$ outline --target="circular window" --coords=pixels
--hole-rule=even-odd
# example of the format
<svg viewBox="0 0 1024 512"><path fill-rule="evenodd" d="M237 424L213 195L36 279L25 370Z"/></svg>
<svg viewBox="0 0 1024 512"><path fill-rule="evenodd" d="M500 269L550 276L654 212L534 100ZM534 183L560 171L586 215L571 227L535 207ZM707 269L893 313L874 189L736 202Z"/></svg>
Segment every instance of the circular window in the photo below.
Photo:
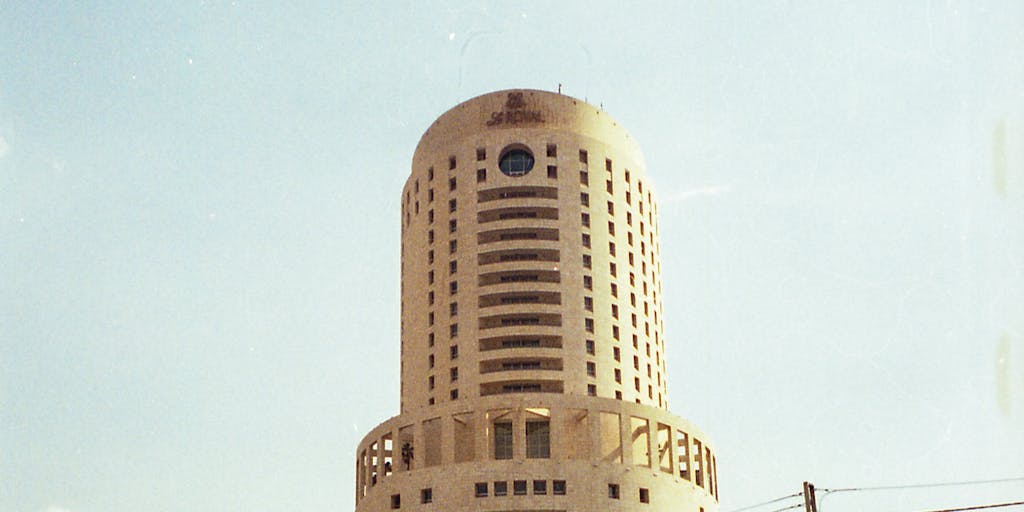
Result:
<svg viewBox="0 0 1024 512"><path fill-rule="evenodd" d="M520 148L516 148L506 151L501 157L499 163L500 170L506 175L511 176L521 176L526 174L532 170L534 163L534 157L528 150Z"/></svg>

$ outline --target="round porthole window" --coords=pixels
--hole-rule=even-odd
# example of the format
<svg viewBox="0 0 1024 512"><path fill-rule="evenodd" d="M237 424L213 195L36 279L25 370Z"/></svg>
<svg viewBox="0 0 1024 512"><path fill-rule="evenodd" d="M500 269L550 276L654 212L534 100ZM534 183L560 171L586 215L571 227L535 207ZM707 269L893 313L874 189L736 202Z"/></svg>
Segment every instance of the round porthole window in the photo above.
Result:
<svg viewBox="0 0 1024 512"><path fill-rule="evenodd" d="M531 171L534 165L534 157L526 148L517 147L512 149L505 151L500 158L499 163L500 170L507 176L521 176L526 174Z"/></svg>

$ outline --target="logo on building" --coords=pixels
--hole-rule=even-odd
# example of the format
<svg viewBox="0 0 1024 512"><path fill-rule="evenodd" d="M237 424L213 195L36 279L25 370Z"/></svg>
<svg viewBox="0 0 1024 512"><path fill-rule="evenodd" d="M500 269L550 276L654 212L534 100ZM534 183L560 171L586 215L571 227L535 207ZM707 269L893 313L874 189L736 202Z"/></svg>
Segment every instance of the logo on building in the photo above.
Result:
<svg viewBox="0 0 1024 512"><path fill-rule="evenodd" d="M504 106L504 110L492 112L490 118L486 123L487 126L494 126L504 124L541 123L545 122L542 112L538 110L526 110L527 105L522 92L508 92Z"/></svg>

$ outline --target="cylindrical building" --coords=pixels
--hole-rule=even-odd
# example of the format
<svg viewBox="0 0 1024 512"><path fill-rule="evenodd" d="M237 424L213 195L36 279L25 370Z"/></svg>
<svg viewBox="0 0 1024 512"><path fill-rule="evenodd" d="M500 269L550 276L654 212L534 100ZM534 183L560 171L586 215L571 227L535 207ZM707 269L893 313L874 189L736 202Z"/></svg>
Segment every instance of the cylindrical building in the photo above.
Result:
<svg viewBox="0 0 1024 512"><path fill-rule="evenodd" d="M358 446L356 466L356 511L406 509L532 511L636 510L717 511L716 457L702 432L668 412L657 209L638 144L601 109L564 95L534 90L492 92L462 103L439 117L421 138L402 197L401 414L376 427Z"/></svg>

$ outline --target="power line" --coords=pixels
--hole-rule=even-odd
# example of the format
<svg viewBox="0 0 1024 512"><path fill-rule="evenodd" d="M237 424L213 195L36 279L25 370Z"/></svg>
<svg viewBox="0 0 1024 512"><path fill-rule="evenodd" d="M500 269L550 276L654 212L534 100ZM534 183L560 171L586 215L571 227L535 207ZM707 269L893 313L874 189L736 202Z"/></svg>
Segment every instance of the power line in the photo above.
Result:
<svg viewBox="0 0 1024 512"><path fill-rule="evenodd" d="M793 509L805 507L803 503L799 503L797 504L777 509L768 512L780 512Z"/></svg>
<svg viewBox="0 0 1024 512"><path fill-rule="evenodd" d="M1011 478L984 480L934 483L914 484L884 486L862 487L838 488L834 489L820 488L818 490L823 491L827 494L841 492L869 491L884 490L894 490L920 488L949 487L956 486L975 485L1001 483L1020 481L1024 481L1024 477L1015 477Z"/></svg>
<svg viewBox="0 0 1024 512"><path fill-rule="evenodd" d="M976 510L998 508L1019 505L1024 505L1024 501L1019 501L1015 502L1012 502L996 504L981 505L957 508L943 509L928 511L926 512L955 512Z"/></svg>
<svg viewBox="0 0 1024 512"><path fill-rule="evenodd" d="M802 496L802 492L795 493L785 496L764 502L753 505L748 506L730 511L733 512L741 512L752 509L761 507L767 505L796 497Z"/></svg>

